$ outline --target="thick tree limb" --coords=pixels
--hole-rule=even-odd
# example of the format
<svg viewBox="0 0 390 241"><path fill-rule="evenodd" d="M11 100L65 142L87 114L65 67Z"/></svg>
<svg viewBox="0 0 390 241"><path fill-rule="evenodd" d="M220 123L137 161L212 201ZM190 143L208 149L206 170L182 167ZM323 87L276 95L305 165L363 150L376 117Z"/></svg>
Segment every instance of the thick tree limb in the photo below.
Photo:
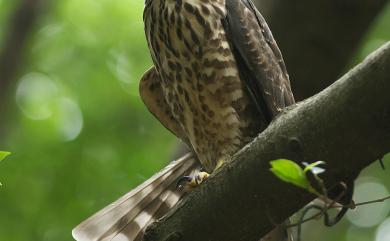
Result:
<svg viewBox="0 0 390 241"><path fill-rule="evenodd" d="M256 5L267 21L278 44L283 54L289 72L293 90L296 100L301 100L311 96L327 87L337 79L345 69L353 54L378 14L389 1L387 0L377 0L373 1L361 0L302 0L298 1L284 0L255 0Z"/></svg>
<svg viewBox="0 0 390 241"><path fill-rule="evenodd" d="M327 171L323 177L328 186L347 180L354 179L362 169L390 150L390 42L389 42L331 86L315 96L291 108L280 116L248 146L234 156L233 160L225 165L201 186L189 194L185 200L161 220L150 226L144 240L149 241L241 241L255 241L275 227L272 223L280 223L315 198L306 192L278 180L269 172L269 161L278 158L288 158L298 162L322 160L327 161Z"/></svg>

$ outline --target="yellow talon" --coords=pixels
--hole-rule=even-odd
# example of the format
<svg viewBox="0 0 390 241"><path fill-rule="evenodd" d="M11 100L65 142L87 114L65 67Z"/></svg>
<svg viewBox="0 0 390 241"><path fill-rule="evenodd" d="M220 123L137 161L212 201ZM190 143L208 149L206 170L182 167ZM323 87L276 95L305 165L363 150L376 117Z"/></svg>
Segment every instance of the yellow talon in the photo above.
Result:
<svg viewBox="0 0 390 241"><path fill-rule="evenodd" d="M177 183L177 188L181 189L186 192L190 191L201 184L204 181L208 178L210 174L206 172L202 171L196 173L192 176L185 176L179 179Z"/></svg>
<svg viewBox="0 0 390 241"><path fill-rule="evenodd" d="M196 176L196 178L193 178L197 180L197 185L198 185L208 178L210 175L209 173L202 171L203 172L199 172Z"/></svg>
<svg viewBox="0 0 390 241"><path fill-rule="evenodd" d="M207 179L210 175L210 174L204 171L199 171L192 175L188 176L184 176L179 179L176 186L180 189L186 192L190 191L198 186ZM225 159L219 159L217 162L217 163L214 170L216 170L218 169L225 163Z"/></svg>

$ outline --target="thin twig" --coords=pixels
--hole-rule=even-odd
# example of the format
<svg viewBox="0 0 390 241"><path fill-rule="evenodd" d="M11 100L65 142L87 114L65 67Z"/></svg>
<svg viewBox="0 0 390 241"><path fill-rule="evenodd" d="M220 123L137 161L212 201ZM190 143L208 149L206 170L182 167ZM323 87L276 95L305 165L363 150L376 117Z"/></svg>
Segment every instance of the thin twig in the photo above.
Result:
<svg viewBox="0 0 390 241"><path fill-rule="evenodd" d="M383 202L387 200L390 200L390 194L389 196L382 198L364 202L356 203L356 204L352 202L351 204L347 205L333 205L333 204L338 201L333 200L332 203L322 207L318 205L311 205L306 208L303 213L300 220L297 223L285 226L288 228L298 226L298 230L297 234L298 238L298 241L300 241L301 233L301 225L309 221L320 218L320 217L325 216L326 220L328 217L327 211L330 209L347 207L351 209L353 209L357 207L357 206L361 206L376 203ZM304 219L301 219L304 217L308 210L313 209L311 208L315 208L321 210L321 211L315 214L308 218ZM338 196L339 199L343 196Z"/></svg>

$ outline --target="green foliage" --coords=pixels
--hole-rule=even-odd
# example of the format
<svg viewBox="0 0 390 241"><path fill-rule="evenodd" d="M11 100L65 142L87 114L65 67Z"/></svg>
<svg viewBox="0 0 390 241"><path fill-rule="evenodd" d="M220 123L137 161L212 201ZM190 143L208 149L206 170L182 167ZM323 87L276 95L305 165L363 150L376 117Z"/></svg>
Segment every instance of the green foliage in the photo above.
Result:
<svg viewBox="0 0 390 241"><path fill-rule="evenodd" d="M293 184L304 189L309 189L310 184L309 183L306 178L303 170L299 165L292 161L285 159L279 159L270 162L271 166L271 172L276 176L283 181Z"/></svg>
<svg viewBox="0 0 390 241"><path fill-rule="evenodd" d="M12 153L8 152L0 151L0 162L5 159L5 158L11 154Z"/></svg>
<svg viewBox="0 0 390 241"><path fill-rule="evenodd" d="M279 159L270 162L271 166L270 171L277 177L283 181L294 185L304 189L315 194L318 194L312 186L307 178L306 173L314 169L319 165L324 164L323 160L312 163L308 165L303 169L296 163L290 160L284 159Z"/></svg>
<svg viewBox="0 0 390 241"><path fill-rule="evenodd" d="M12 153L8 152L0 151L0 162L5 159L5 158L11 154ZM2 184L0 181L0 186L2 186Z"/></svg>
<svg viewBox="0 0 390 241"><path fill-rule="evenodd" d="M147 111L138 95L138 83L141 76L152 64L144 35L142 17L144 1L124 0L66 0L62 1L45 1L48 5L44 7L27 42L21 68L7 94L9 106L6 113L0 113L0 126L5 126L4 116L8 121L6 135L0 135L0 147L13 150L12 162L4 161L0 167L0 178L4 185L0 190L0 240L15 241L44 240L71 241L71 229L83 220L130 190L167 164L174 149L176 138L168 131ZM6 35L8 20L19 1L0 0L0 14L7 12L0 19L0 44Z"/></svg>
<svg viewBox="0 0 390 241"><path fill-rule="evenodd" d="M303 171L305 173L309 171L313 171L313 173L317 174L322 172L324 170L320 169L317 169L319 165L322 165L326 163L323 161L319 161L306 165Z"/></svg>

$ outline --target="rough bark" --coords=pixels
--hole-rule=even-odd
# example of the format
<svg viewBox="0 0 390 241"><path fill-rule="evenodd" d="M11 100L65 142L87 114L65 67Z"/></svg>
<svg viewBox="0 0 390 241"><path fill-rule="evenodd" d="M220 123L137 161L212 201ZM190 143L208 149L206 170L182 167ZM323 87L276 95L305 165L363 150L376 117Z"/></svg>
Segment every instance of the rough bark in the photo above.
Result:
<svg viewBox="0 0 390 241"><path fill-rule="evenodd" d="M298 162L323 160L327 162L327 170L322 177L328 186L355 178L362 169L379 158L390 150L390 41L331 86L315 96L293 106L282 114L262 133L251 143L233 157L232 161L223 166L204 183L188 195L186 199L161 220L152 224L148 229L144 241L205 241L255 241L274 228L274 223L280 223L305 205L314 198L311 194L279 180L269 172L269 161L280 158L288 158Z"/></svg>
<svg viewBox="0 0 390 241"><path fill-rule="evenodd" d="M388 1L384 0L366 1L368 0L318 0L314 1L310 0L254 0L258 8L265 18L283 54L289 72L294 94L297 100L305 99L322 90L338 78L345 69L353 54L378 14Z"/></svg>

